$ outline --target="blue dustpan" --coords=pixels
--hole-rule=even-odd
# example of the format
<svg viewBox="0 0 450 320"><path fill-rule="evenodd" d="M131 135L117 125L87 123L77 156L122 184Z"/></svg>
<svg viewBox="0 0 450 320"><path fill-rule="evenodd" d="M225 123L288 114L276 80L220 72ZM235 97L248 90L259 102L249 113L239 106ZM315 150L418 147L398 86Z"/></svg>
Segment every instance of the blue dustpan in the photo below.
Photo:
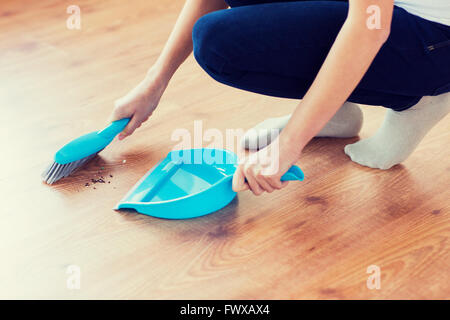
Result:
<svg viewBox="0 0 450 320"><path fill-rule="evenodd" d="M133 209L140 213L156 217L170 219L184 219L202 216L217 211L231 202L237 194L232 189L232 178L238 163L238 157L232 152L220 149L188 149L170 152L166 158L148 172L128 193L116 206L116 210L128 208ZM281 181L296 180L302 181L304 177L303 173L299 167L293 165L286 174L282 177Z"/></svg>

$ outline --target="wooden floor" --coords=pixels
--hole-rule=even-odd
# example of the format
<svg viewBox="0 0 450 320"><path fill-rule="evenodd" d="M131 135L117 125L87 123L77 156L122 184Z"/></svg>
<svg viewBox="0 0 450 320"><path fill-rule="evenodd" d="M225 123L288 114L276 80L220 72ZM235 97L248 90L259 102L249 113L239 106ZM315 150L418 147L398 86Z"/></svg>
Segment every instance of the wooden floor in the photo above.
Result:
<svg viewBox="0 0 450 320"><path fill-rule="evenodd" d="M434 128L405 163L388 171L372 170L352 163L343 152L344 145L357 139L318 139L308 145L299 163L308 178L301 184L291 183L285 191L257 197L245 192L223 210L205 217L186 221L168 221L128 212L117 212L111 209L145 172L167 154L176 143L169 139L176 128L193 129L193 120L203 120L204 128L247 128L267 117L287 114L297 103L292 100L271 98L229 88L210 79L190 57L175 76L153 117L128 140L114 143L84 170L51 187L40 182L40 174L58 147L78 135L100 128L105 124L115 99L126 93L141 79L160 51L183 4L181 0L77 1L81 8L82 20L81 30L66 29L66 2L54 0L28 1L2 0L0 6L0 132L1 136L0 181L0 298L49 298L254 299L318 299L393 299L450 298L450 116ZM365 119L361 139L373 133L382 120L383 108L363 107ZM367 268L372 265L380 266L381 289L367 289ZM68 266L77 265L81 271L81 289L67 289ZM99 171L110 183L85 186Z"/></svg>

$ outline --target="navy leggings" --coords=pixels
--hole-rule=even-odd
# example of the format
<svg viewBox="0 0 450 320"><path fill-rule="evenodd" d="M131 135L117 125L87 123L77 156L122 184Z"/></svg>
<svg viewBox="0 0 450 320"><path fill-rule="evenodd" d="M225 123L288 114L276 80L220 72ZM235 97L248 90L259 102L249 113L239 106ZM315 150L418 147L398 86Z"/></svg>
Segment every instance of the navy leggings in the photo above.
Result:
<svg viewBox="0 0 450 320"><path fill-rule="evenodd" d="M301 99L309 88L318 72L347 16L348 8L348 1L287 1L279 2L275 0L227 0L231 8L210 13L202 17L196 22L193 31L194 56L202 68L214 79L229 86L257 93L279 97ZM348 101L362 104L379 105L399 111L404 110L414 105L424 96L442 94L450 91L450 27L423 19L409 13L400 7L395 7L390 35L360 83L350 96Z"/></svg>

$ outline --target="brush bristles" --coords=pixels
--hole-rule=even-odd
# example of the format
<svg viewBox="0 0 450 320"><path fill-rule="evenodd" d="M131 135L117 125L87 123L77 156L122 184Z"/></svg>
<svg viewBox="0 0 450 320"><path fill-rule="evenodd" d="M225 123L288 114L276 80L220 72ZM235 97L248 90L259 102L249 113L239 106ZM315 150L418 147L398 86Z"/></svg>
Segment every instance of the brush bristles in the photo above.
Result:
<svg viewBox="0 0 450 320"><path fill-rule="evenodd" d="M65 164L61 164L54 162L48 166L48 168L43 172L42 177L43 181L48 184L52 184L60 179L68 176L87 162L96 156L96 153L85 158L72 162Z"/></svg>

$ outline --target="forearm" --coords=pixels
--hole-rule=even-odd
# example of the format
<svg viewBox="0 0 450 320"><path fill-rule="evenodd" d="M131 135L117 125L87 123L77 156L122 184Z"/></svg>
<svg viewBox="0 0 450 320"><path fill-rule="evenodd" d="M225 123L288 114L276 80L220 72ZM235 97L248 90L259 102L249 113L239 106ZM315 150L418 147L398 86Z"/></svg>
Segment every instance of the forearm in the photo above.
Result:
<svg viewBox="0 0 450 320"><path fill-rule="evenodd" d="M387 5L384 17L386 20L382 29L378 30L370 30L365 27L365 19L366 15L350 13L312 85L293 114L283 133L284 137L298 145L301 150L321 129L333 116L351 94L361 80L388 36L391 16L389 12L389 5ZM362 2L366 0L357 0Z"/></svg>
<svg viewBox="0 0 450 320"><path fill-rule="evenodd" d="M157 73L159 77L168 82L178 68L190 54L192 51L193 46L192 41L192 30L195 23L199 18L208 13L214 11L227 8L227 5L224 0L187 0L165 45L162 52L154 65L150 70Z"/></svg>

